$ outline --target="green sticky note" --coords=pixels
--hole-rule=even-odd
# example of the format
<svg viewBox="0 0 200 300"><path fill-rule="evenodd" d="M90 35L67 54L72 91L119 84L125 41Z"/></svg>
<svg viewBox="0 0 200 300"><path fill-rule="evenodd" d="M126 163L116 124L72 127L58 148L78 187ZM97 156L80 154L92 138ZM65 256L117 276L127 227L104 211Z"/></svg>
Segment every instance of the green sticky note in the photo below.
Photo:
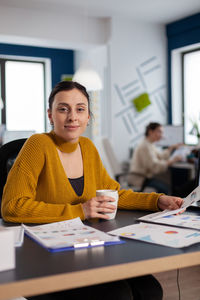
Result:
<svg viewBox="0 0 200 300"><path fill-rule="evenodd" d="M62 74L61 77L61 81L72 81L73 75L66 74Z"/></svg>
<svg viewBox="0 0 200 300"><path fill-rule="evenodd" d="M137 111L140 112L145 108L151 104L151 102L149 98L149 95L146 93L144 93L139 96L133 99L132 101Z"/></svg>

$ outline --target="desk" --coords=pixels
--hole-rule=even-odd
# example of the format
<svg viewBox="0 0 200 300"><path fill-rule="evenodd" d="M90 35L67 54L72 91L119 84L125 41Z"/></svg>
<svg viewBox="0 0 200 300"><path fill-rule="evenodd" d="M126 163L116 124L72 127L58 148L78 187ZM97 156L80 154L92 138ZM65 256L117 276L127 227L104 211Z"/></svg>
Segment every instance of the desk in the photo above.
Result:
<svg viewBox="0 0 200 300"><path fill-rule="evenodd" d="M188 175L190 180L195 178L195 170L196 168L195 163L181 162L176 162L178 163L174 163L171 167L173 169L188 170Z"/></svg>
<svg viewBox="0 0 200 300"><path fill-rule="evenodd" d="M24 244L22 247L16 249L16 268L13 270L0 272L0 299L5 299L22 296L28 296L67 289L80 287L117 280L153 273L161 272L200 264L200 244L196 244L187 248L177 249L126 239L126 243L104 247L99 247L87 249L78 249L74 251L67 251L56 253L50 253L31 240L25 237ZM131 224L139 217L145 214L145 212L134 211L122 211L118 210L116 220L106 221L99 221L85 222L86 224L107 232L114 229Z"/></svg>

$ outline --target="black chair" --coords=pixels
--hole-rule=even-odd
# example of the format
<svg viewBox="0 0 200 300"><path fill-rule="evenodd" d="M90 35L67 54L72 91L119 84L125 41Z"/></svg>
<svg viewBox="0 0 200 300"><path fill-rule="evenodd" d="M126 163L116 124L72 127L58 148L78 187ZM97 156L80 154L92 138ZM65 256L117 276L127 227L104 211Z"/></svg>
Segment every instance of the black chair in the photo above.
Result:
<svg viewBox="0 0 200 300"><path fill-rule="evenodd" d="M14 140L5 144L0 147L0 208L1 206L1 202L3 191L4 186L6 182L8 173L14 162L20 150L24 144L27 139L25 138L22 139ZM1 208L0 210L0 218L1 216Z"/></svg>

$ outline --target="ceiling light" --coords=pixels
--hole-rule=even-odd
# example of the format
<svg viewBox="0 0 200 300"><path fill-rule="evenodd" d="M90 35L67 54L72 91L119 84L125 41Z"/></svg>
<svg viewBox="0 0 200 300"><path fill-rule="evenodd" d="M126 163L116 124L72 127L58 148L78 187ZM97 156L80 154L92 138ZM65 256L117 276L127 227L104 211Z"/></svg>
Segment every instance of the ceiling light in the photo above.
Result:
<svg viewBox="0 0 200 300"><path fill-rule="evenodd" d="M99 75L92 67L87 60L87 62L86 63L86 61L82 63L80 67L75 73L73 77L73 81L75 81L79 83L85 87L87 91L97 91L102 89L103 88L102 81Z"/></svg>

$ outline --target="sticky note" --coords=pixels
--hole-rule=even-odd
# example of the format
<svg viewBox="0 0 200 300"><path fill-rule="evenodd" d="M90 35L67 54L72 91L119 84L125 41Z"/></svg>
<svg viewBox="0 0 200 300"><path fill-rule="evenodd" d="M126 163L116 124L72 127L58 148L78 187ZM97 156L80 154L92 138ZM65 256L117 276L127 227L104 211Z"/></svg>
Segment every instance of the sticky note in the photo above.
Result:
<svg viewBox="0 0 200 300"><path fill-rule="evenodd" d="M145 108L151 104L151 102L149 98L149 95L146 93L144 93L139 96L133 99L132 101L137 111L140 112Z"/></svg>

